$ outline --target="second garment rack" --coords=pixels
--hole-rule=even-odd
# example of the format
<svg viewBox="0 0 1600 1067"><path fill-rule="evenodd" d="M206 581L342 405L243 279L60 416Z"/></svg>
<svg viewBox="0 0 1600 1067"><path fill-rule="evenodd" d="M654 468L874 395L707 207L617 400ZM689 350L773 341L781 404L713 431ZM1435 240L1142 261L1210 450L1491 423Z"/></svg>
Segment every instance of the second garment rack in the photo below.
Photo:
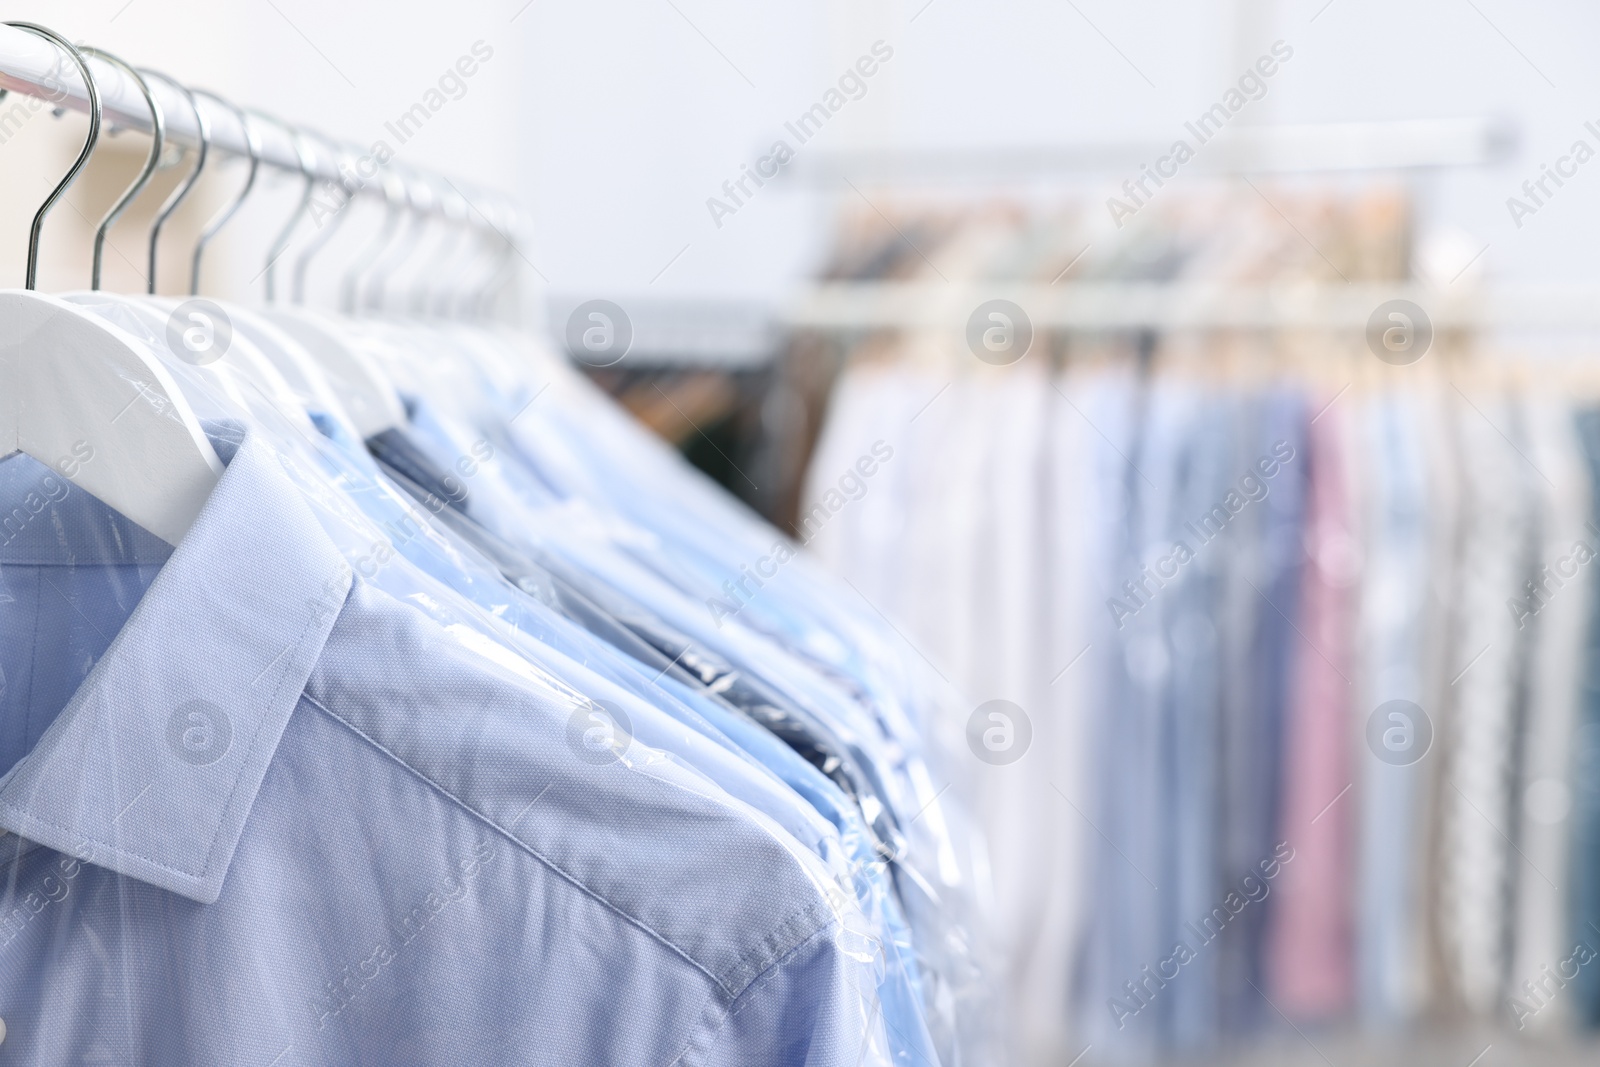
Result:
<svg viewBox="0 0 1600 1067"><path fill-rule="evenodd" d="M1477 285L1465 281L1434 287L1411 282L1252 286L1187 283L1120 283L1062 282L1055 285L957 282L843 282L812 285L782 304L629 302L636 342L626 358L632 366L750 370L767 364L783 350L788 332L845 335L892 329L963 332L974 309L989 299L1007 299L1022 307L1036 331L1080 331L1317 329L1361 333L1381 305L1400 298L1421 307L1435 330L1506 331L1522 333L1600 334L1600 285L1539 283ZM564 323L575 302L552 299L546 317L555 328Z"/></svg>
<svg viewBox="0 0 1600 1067"><path fill-rule="evenodd" d="M1320 328L1362 330L1380 305L1401 298L1422 307L1435 329L1495 329L1545 331L1600 330L1600 286L1589 284L1547 284L1426 286L1413 282L1249 286L1190 283L1062 283L1054 286L923 282L849 282L813 286L778 312L788 327L829 333L884 329L964 329L971 311L988 299L1008 299L1024 309L1036 329L1063 330Z"/></svg>
<svg viewBox="0 0 1600 1067"><path fill-rule="evenodd" d="M1237 284L1060 282L1051 284L848 281L810 284L783 300L768 303L628 301L636 339L629 361L648 366L685 365L748 369L766 363L783 351L786 331L842 335L888 329L964 330L971 312L987 299L1009 299L1024 309L1036 329L1057 331L1253 329L1364 330L1378 306L1400 298L1422 307L1435 329L1500 330L1522 333L1600 333L1600 283L1481 284L1467 277L1434 285L1413 281L1242 286ZM1519 140L1519 130L1506 120L1480 117L1383 122L1230 127L1195 163L1196 171L1211 175L1423 172L1489 166L1507 161ZM805 157L784 171L784 180L799 188L847 189L858 183L921 187L1003 186L1098 176L1146 163L1160 151L1152 144L1116 143L1019 150L909 151L884 150ZM559 328L576 297L552 297L549 322Z"/></svg>

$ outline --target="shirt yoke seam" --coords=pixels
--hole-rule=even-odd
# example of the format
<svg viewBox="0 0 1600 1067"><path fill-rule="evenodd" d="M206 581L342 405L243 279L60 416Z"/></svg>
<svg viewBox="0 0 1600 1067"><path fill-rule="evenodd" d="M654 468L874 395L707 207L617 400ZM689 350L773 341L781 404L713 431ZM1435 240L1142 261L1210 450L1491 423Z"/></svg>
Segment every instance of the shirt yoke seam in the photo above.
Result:
<svg viewBox="0 0 1600 1067"><path fill-rule="evenodd" d="M785 963L826 935L834 933L834 926L830 924L819 929L773 960L752 979L708 1027L690 1039L680 1053L667 1067L691 1067L702 1062L704 1058L715 1046L727 1024L750 1006L756 994L772 981Z"/></svg>
<svg viewBox="0 0 1600 1067"><path fill-rule="evenodd" d="M582 893L598 902L630 924L641 930L703 974L731 1001L739 995L707 967L644 921L632 915L591 888L542 853L423 773L355 725L308 694L302 694L303 699L339 723L470 816L497 832L538 861Z"/></svg>

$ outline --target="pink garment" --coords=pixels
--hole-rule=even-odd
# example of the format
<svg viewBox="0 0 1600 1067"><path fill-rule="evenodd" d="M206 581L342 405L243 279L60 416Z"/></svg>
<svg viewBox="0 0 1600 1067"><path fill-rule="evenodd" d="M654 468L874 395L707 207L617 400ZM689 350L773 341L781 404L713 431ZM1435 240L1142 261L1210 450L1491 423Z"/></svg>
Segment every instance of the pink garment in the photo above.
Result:
<svg viewBox="0 0 1600 1067"><path fill-rule="evenodd" d="M1295 850L1292 861L1284 865L1272 891L1265 964L1273 1003L1292 1018L1318 1022L1343 1015L1353 1003L1353 840L1357 812L1351 751L1354 660L1352 650L1359 543L1354 534L1342 452L1345 430L1337 403L1324 410L1308 430L1310 458L1305 560L1299 626L1307 641L1297 641L1285 742L1280 837Z"/></svg>

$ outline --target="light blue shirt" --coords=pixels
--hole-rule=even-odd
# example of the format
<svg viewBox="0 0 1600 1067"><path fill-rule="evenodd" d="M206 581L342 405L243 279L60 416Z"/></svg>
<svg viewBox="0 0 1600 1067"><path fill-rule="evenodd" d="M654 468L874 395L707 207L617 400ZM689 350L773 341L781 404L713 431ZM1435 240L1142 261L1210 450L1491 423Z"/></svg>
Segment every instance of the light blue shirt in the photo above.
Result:
<svg viewBox="0 0 1600 1067"><path fill-rule="evenodd" d="M867 925L851 902L825 892L820 865L771 824L674 762L593 750L572 735L582 704L565 705L506 664L354 575L267 445L247 436L190 533L174 551L22 456L0 462L0 515L21 507L28 518L0 550L0 826L5 881L0 882L0 1006L6 1059L27 1063L283 1064L438 1063L821 1065L885 1062L870 947L855 940Z"/></svg>
<svg viewBox="0 0 1600 1067"><path fill-rule="evenodd" d="M653 708L628 706L638 738L655 747L675 752L729 791L775 819L800 840L831 861L852 886L862 909L877 922L882 965L878 990L896 1064L938 1064L930 1034L916 950L885 864L859 814L847 810L847 801L823 776L770 733L697 694L680 687L662 672L646 682L654 692L647 698L695 730L722 741L732 737L741 751L754 756L793 789L792 799L804 798L837 832L819 840L814 828L797 825L798 812L780 810L714 760L707 758L718 753L684 747L696 734L674 737L646 731L661 715L652 716ZM540 621L539 605L512 599L495 609L510 623L568 655L591 664L590 656L568 651L573 642L593 644L594 640L557 618L554 626ZM615 702L628 699L597 677L579 686L589 695ZM436 426L425 401L408 401L417 425ZM659 581L646 571L633 571L636 582L660 587ZM574 677L574 666L557 671L569 681ZM428 437L416 435L410 439L420 445L431 443ZM539 655L542 662L551 658L548 652Z"/></svg>
<svg viewBox="0 0 1600 1067"><path fill-rule="evenodd" d="M875 722L864 718L847 695L782 646L739 625L714 626L700 604L627 555L580 532L566 529L559 511L532 509L523 493L537 495L538 487L518 465L514 453L500 452L497 467L483 466L470 483L475 515L509 541L549 549L643 605L648 612L693 638L694 645L725 654L746 672L768 679L853 757L870 789L865 822L890 828L880 839L904 845L893 815L900 811L909 823L928 802L913 802L909 788L900 793L901 775ZM838 826L853 856L854 881L863 906L879 917L886 959L879 991L896 1063L936 1062L920 972L930 946L938 952L939 921L948 921L936 891L904 865L892 867L870 852L863 825L844 825L826 800L808 792L806 780L767 746L745 742L742 746L772 768ZM436 463L448 467L456 456L465 455L466 432L421 398L408 398L411 443L432 452ZM737 728L709 709L703 711L723 734L738 736ZM920 926L921 944L913 946L908 916ZM894 874L903 910L888 879ZM912 828L926 834L932 822Z"/></svg>

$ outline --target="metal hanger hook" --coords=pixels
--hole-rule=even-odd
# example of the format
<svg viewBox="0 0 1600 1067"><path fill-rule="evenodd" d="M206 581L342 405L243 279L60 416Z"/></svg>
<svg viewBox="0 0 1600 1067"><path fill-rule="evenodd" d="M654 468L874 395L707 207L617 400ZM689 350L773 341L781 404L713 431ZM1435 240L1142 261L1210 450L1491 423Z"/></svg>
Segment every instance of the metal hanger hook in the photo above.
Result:
<svg viewBox="0 0 1600 1067"><path fill-rule="evenodd" d="M499 261L472 305L476 317L483 320L492 318L494 304L504 289L516 276L516 259L519 254L515 244L515 238L518 216L514 206L504 202L504 229L490 222L492 229L503 245Z"/></svg>
<svg viewBox="0 0 1600 1067"><path fill-rule="evenodd" d="M451 294L446 293L444 315L463 320L471 317L482 290L492 283L502 268L499 252L503 239L494 220L499 208L492 200L482 204L469 200L458 190L471 213L478 215L479 221L469 225L470 243L470 255L458 273L464 282Z"/></svg>
<svg viewBox="0 0 1600 1067"><path fill-rule="evenodd" d="M400 232L399 238L374 268L369 283L368 307L376 311L383 311L385 291L388 280L422 243L432 208L437 204L437 193L415 172L407 168L400 172L408 223Z"/></svg>
<svg viewBox="0 0 1600 1067"><path fill-rule="evenodd" d="M309 209L315 188L315 156L309 138L296 128L275 119L291 136L296 153L298 165L304 180L304 188L294 211L269 249L265 269L265 295L268 303L276 303L276 265L291 243L294 232Z"/></svg>
<svg viewBox="0 0 1600 1067"><path fill-rule="evenodd" d="M419 316L427 316L435 305L435 294L441 280L450 277L452 262L459 257L458 251L468 234L469 209L464 198L452 186L441 195L441 210L448 227L446 239L434 252L435 269L421 275L413 290L412 299L412 311Z"/></svg>
<svg viewBox="0 0 1600 1067"><path fill-rule="evenodd" d="M66 174L49 195L34 216L30 231L27 259L25 289L32 290L37 289L37 268L42 226L51 208L73 183L86 164L97 144L102 120L102 112L100 96L87 62L79 50L66 38L47 28L29 22L13 21L4 24L44 37L70 55L79 69L84 82L89 103L89 129L83 148Z"/></svg>
<svg viewBox="0 0 1600 1067"><path fill-rule="evenodd" d="M405 193L403 183L393 172L383 175L383 192L386 203L386 211L383 224L370 242L347 268L341 285L343 310L348 314L355 313L360 290L361 275L380 257L392 238L405 209Z"/></svg>
<svg viewBox="0 0 1600 1067"><path fill-rule="evenodd" d="M91 290L99 290L101 286L103 251L109 229L146 186L158 167L165 140L165 123L164 112L145 78L127 62L112 54L97 48L85 46L79 49L82 54L98 58L117 67L133 79L145 100L150 112L153 130L150 151L144 166L116 203L110 208L99 224L94 238L91 280Z"/></svg>
<svg viewBox="0 0 1600 1067"><path fill-rule="evenodd" d="M334 170L341 175L337 183L330 183L330 188L337 189L342 197L329 213L330 217L325 223L312 215L317 224L317 230L311 237L296 260L293 276L292 299L295 304L303 304L305 297L305 282L311 260L332 237L346 217L347 211L359 188L352 177L341 169L342 155L339 146L330 139L323 138L334 161Z"/></svg>
<svg viewBox="0 0 1600 1067"><path fill-rule="evenodd" d="M236 213L253 189L259 169L261 148L259 136L248 115L240 108L214 93L203 90L194 90L193 95L211 100L234 113L244 132L249 160L249 168L246 181L233 201L215 215L206 225L197 239L192 259L190 295L198 295L202 257L205 249L211 240Z"/></svg>
<svg viewBox="0 0 1600 1067"><path fill-rule="evenodd" d="M210 134L209 125L191 90L168 75L147 69L140 69L145 78L156 77L167 83L184 96L195 116L199 141L195 168L170 194L157 213L150 230L148 293L154 295L156 291L158 242L163 226L176 209L186 198L198 180L206 165L209 150Z"/></svg>

